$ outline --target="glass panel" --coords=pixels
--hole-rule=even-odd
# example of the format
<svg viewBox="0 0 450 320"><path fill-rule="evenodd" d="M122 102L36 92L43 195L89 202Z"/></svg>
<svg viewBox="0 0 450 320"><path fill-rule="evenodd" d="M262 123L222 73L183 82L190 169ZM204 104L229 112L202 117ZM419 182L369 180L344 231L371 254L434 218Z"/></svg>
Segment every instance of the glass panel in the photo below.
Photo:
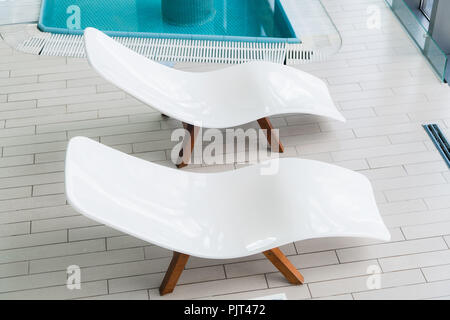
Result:
<svg viewBox="0 0 450 320"><path fill-rule="evenodd" d="M430 20L432 12L434 0L421 0L420 8L423 13L427 18L429 20Z"/></svg>
<svg viewBox="0 0 450 320"><path fill-rule="evenodd" d="M443 81L447 64L447 57L431 36L423 25L419 21L414 13L410 9L404 0L386 0L386 1L405 28L432 66L442 81Z"/></svg>

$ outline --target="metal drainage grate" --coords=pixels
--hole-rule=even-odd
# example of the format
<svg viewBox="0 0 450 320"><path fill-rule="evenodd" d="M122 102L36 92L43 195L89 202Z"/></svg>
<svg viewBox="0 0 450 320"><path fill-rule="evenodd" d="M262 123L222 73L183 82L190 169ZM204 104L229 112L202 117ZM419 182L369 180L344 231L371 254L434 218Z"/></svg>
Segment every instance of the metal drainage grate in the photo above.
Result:
<svg viewBox="0 0 450 320"><path fill-rule="evenodd" d="M449 143L437 124L426 124L428 125L423 125L424 128L428 134L450 169L450 147Z"/></svg>

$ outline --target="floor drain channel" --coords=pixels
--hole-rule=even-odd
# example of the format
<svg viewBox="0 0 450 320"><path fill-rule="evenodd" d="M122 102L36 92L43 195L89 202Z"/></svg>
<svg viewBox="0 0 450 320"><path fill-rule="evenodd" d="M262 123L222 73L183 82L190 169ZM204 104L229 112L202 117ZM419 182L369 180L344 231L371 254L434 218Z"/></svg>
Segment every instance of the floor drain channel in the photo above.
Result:
<svg viewBox="0 0 450 320"><path fill-rule="evenodd" d="M449 143L437 124L426 124L428 125L423 125L424 128L430 137L436 147L447 164L450 169L450 147Z"/></svg>

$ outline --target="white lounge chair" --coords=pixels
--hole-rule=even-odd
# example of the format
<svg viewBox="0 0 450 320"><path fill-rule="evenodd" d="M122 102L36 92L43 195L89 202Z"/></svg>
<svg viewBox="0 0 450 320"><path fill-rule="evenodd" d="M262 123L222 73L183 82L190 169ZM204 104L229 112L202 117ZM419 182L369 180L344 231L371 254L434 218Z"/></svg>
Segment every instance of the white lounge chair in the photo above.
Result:
<svg viewBox="0 0 450 320"><path fill-rule="evenodd" d="M210 72L193 73L176 70L147 59L110 38L103 33L93 28L87 28L84 33L87 58L94 69L107 80L144 103L150 105L164 114L181 121L192 139L186 139L184 148L183 161L177 166L184 167L189 160L197 133L196 127L215 128L228 128L248 123L257 120L262 128L268 130L267 138L272 146L271 124L268 116L293 113L311 114L327 117L341 121L345 120L333 103L326 84L318 78L295 68L268 62L256 61ZM278 147L278 152L283 152L283 145L275 135L273 145Z"/></svg>
<svg viewBox="0 0 450 320"><path fill-rule="evenodd" d="M174 251L173 259L160 288L161 295L172 292L189 256L214 259L227 259L243 257L263 252L291 283L299 284L303 282L303 277L277 247L299 240L328 237L365 237L388 241L391 237L379 214L370 183L366 177L350 170L315 161L292 158L279 159L279 170L276 175L260 175L260 169L264 164L242 168L234 171L209 174L180 171L152 163L123 153L84 137L76 137L70 141L67 152L65 177L67 200L77 211L94 220L146 241Z"/></svg>

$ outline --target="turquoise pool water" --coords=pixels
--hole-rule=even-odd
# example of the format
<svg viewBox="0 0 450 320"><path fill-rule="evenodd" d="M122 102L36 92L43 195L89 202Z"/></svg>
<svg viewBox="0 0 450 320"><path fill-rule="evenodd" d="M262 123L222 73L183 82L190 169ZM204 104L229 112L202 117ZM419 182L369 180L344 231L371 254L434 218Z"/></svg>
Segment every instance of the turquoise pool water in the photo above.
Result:
<svg viewBox="0 0 450 320"><path fill-rule="evenodd" d="M135 36L144 37L198 39L250 41L283 41L298 42L297 38L279 1L280 0L213 0L213 14L207 19L199 23L175 25L164 19L161 10L161 0L43 0L39 25L40 30L48 32L80 34L87 27L94 27L114 36Z"/></svg>

